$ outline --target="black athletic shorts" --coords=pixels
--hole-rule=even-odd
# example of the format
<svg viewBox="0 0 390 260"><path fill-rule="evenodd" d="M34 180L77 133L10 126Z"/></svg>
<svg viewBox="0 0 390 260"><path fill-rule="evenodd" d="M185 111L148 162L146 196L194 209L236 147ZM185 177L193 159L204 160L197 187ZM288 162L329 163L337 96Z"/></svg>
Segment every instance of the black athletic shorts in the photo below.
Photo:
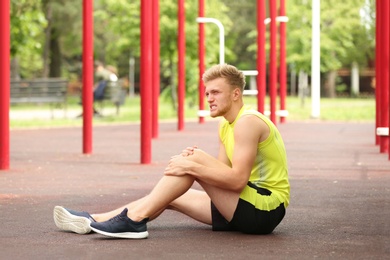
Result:
<svg viewBox="0 0 390 260"><path fill-rule="evenodd" d="M267 234L271 233L282 220L285 215L285 210L284 203L281 203L276 209L269 211L260 210L255 208L255 206L240 198L232 220L229 222L223 217L213 203L211 201L212 223L212 231L239 231L244 233L253 234ZM270 191L262 188L256 187L258 193L262 195L270 196L271 192ZM253 187L254 185L250 183L247 184Z"/></svg>

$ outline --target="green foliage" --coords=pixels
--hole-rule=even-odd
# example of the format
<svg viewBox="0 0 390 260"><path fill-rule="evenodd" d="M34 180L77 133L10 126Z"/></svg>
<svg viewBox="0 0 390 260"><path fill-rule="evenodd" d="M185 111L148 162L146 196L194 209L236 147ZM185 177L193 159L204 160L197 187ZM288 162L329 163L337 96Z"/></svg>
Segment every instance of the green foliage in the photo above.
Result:
<svg viewBox="0 0 390 260"><path fill-rule="evenodd" d="M51 7L53 12L52 19L53 27L57 28L56 32L60 38L62 48L61 48L64 59L69 62L72 63L78 60L79 61L82 54L82 27L83 23L82 10L83 6L82 1L78 0L46 0Z"/></svg>
<svg viewBox="0 0 390 260"><path fill-rule="evenodd" d="M140 13L139 15L140 6L139 1L111 0L99 0L95 2L94 20L95 36L95 58L104 62L116 66L124 63L128 64L130 56L139 56L140 20ZM124 75L126 71L120 70L120 74Z"/></svg>
<svg viewBox="0 0 390 260"><path fill-rule="evenodd" d="M72 97L68 101L67 112L67 116L64 118L61 108L56 108L57 116L52 119L48 118L51 112L48 104L39 105L23 104L16 105L11 107L11 115L10 124L11 128L45 127L62 126L82 126L82 119L73 117L81 112L81 108L78 104L79 99ZM320 118L322 121L367 122L375 122L375 99L371 97L369 98L353 98L321 99L321 114ZM98 125L110 123L127 123L140 121L140 96L127 99L125 103L120 109L120 114L116 116L115 107L109 102L103 111L104 117L98 117L93 120L93 125ZM286 102L289 115L286 122L309 120L311 115L311 102L309 97L303 106L300 98L296 97L288 97ZM177 111L172 106L171 102L160 97L159 114L160 121L167 120L177 120ZM197 108L189 106L188 101L185 110L185 116L186 120L197 119ZM245 97L245 103L256 108L257 102L254 97ZM25 119L27 113L32 117L29 119ZM18 118L18 114L23 115L23 119ZM266 100L266 104L269 105L269 100ZM206 121L211 119L206 117Z"/></svg>
<svg viewBox="0 0 390 260"><path fill-rule="evenodd" d="M134 2L122 0L98 0L95 5L95 57L103 61L107 64L118 66L120 75L127 75L128 71L128 61L131 56L139 57L140 53L140 5L139 1ZM161 77L161 89L170 88L166 93L170 93L177 84L177 34L178 30L177 15L177 1L160 1L160 43ZM194 102L196 96L198 84L198 25L195 20L197 16L197 2L193 1L185 1L186 14L185 12L186 20L185 28L186 34L186 79L187 95L191 96ZM217 62L219 58L219 47L218 28L213 25L206 25L207 63L208 66ZM206 8L208 17L220 19L227 30L231 24L230 19L223 14L226 9L220 0L207 2ZM166 97L172 97L167 94Z"/></svg>
<svg viewBox="0 0 390 260"><path fill-rule="evenodd" d="M289 18L287 25L287 62L290 64L294 64L296 71L304 71L309 72L311 65L311 6L308 1L291 0L287 2L287 15Z"/></svg>
<svg viewBox="0 0 390 260"><path fill-rule="evenodd" d="M230 32L226 36L226 43L228 47L226 61L244 70L251 70L256 69L257 43L257 13L256 1L248 0L239 1L233 0L225 0L228 10L227 14L233 21Z"/></svg>
<svg viewBox="0 0 390 260"><path fill-rule="evenodd" d="M11 56L15 56L19 53L26 53L30 49L34 52L38 52L41 47L39 40L41 35L42 28L46 23L43 14L40 10L40 0L11 0L11 14L10 18L11 26Z"/></svg>
<svg viewBox="0 0 390 260"><path fill-rule="evenodd" d="M355 61L362 67L366 66L369 58L373 56L374 49L373 47L374 41L372 26L373 19L363 19L362 14L364 9L370 16L373 9L372 1L368 2L364 0L352 0L346 1L329 0L325 1L321 1L321 71L326 72L339 69L343 67L350 67L350 64ZM288 26L288 42L287 46L288 58L288 63L293 64L299 70L310 72L311 54L311 1L305 0L289 0L287 10L289 19Z"/></svg>
<svg viewBox="0 0 390 260"><path fill-rule="evenodd" d="M140 51L139 47L140 35L140 9L139 2L108 0L98 0L95 5L95 32L97 57L102 57L106 63L112 63L119 58L124 56L128 59L130 54L139 58ZM178 28L177 19L177 2L173 1L160 1L160 50L161 60L174 60L177 56L177 32ZM197 10L197 2L186 2L186 23L185 27L186 33L186 55L191 59L197 58L197 30L198 26L195 20L197 13L191 10ZM218 39L215 35L217 28L209 28L206 25L207 40L212 39L206 43L212 43L208 47L213 64L218 58ZM225 9L220 7L221 1L214 1L206 8L210 8L210 16L223 19L228 25L230 21L220 12Z"/></svg>
<svg viewBox="0 0 390 260"><path fill-rule="evenodd" d="M51 25L54 29L51 36L59 41L63 67L62 69L64 77L75 78L81 76L82 38L82 1L76 0L11 0L11 56L19 60L22 77L40 76L43 66L42 58L45 46L45 33L49 25L48 8L52 11ZM325 73L343 67L350 67L351 62L356 61L362 68L373 57L375 40L375 19L374 0L350 0L346 1L324 0L321 4L321 71ZM130 56L136 58L136 81L138 81L140 48L140 1L116 0L94 0L94 48L95 58L118 68L120 77L128 76ZM220 20L225 28L225 61L235 65L242 69L254 69L256 65L256 38L257 34L256 23L256 1L246 0L241 1L231 0L206 1L205 16ZM311 0L288 0L286 9L289 20L287 24L287 62L298 70L310 72L311 56ZM160 22L161 88L168 93L175 93L177 82L177 1L160 0ZM185 1L186 15L186 88L190 103L196 103L198 91L198 25L195 20L198 15L198 1ZM213 24L205 24L206 38L206 67L219 62L219 36L218 27Z"/></svg>
<svg viewBox="0 0 390 260"><path fill-rule="evenodd" d="M12 58L19 57L19 64L22 69L22 77L33 77L36 71L39 71L42 67L42 62L41 57L42 49L43 33L42 28L46 25L46 21L42 12L41 11L40 0L11 0L11 10L10 21L11 25L10 30L10 53Z"/></svg>

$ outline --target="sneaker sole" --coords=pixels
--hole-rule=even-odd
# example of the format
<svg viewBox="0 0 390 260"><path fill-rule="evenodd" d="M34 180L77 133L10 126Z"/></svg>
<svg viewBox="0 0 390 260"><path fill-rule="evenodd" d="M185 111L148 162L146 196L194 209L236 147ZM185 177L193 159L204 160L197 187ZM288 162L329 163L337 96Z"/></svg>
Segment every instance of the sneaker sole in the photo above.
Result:
<svg viewBox="0 0 390 260"><path fill-rule="evenodd" d="M62 230L66 231L70 231L74 232L78 234L86 234L91 232L90 224L91 222L90 220L84 217L81 217L70 214L67 210L62 207L58 206L57 205L54 209L54 221L57 227Z"/></svg>
<svg viewBox="0 0 390 260"><path fill-rule="evenodd" d="M129 232L115 233L111 233L107 232L91 227L90 227L92 231L93 231L100 234L111 237L118 238L137 239L144 239L148 237L148 231L142 232Z"/></svg>

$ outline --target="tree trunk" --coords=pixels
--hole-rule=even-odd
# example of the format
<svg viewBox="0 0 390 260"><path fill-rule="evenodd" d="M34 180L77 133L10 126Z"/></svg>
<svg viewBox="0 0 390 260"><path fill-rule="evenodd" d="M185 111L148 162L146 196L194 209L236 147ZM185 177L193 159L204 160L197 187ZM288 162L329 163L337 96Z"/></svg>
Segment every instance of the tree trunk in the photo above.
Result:
<svg viewBox="0 0 390 260"><path fill-rule="evenodd" d="M62 64L61 59L61 53L58 34L56 32L55 28L52 28L52 32L51 34L52 36L50 40L50 68L49 77L61 77L61 68Z"/></svg>
<svg viewBox="0 0 390 260"><path fill-rule="evenodd" d="M47 26L45 29L45 40L43 52L43 66L42 77L47 78L49 75L49 60L50 46L52 27L52 11L50 3L46 0L44 3L44 9L45 17L47 21Z"/></svg>
<svg viewBox="0 0 390 260"><path fill-rule="evenodd" d="M356 97L359 96L359 66L357 62L353 62L352 64L351 75L351 95L352 97Z"/></svg>
<svg viewBox="0 0 390 260"><path fill-rule="evenodd" d="M301 107L304 107L305 105L305 100L308 90L308 74L303 71L299 71L298 94L301 100Z"/></svg>
<svg viewBox="0 0 390 260"><path fill-rule="evenodd" d="M328 72L327 77L325 83L325 96L331 98L335 98L336 96L336 84L337 72L334 70Z"/></svg>
<svg viewBox="0 0 390 260"><path fill-rule="evenodd" d="M297 77L295 68L291 67L291 73L290 90L290 94L291 96L295 96L297 95L297 91L296 82Z"/></svg>
<svg viewBox="0 0 390 260"><path fill-rule="evenodd" d="M19 80L20 78L20 71L19 62L18 58L14 57L16 58L12 58L10 61L11 68L10 73L11 71L10 77L11 79L15 79Z"/></svg>
<svg viewBox="0 0 390 260"><path fill-rule="evenodd" d="M177 88L175 82L175 75L174 70L175 72L174 65L175 65L172 59L170 57L170 64L171 72L170 81L171 95L173 108L176 110L178 109L177 104Z"/></svg>

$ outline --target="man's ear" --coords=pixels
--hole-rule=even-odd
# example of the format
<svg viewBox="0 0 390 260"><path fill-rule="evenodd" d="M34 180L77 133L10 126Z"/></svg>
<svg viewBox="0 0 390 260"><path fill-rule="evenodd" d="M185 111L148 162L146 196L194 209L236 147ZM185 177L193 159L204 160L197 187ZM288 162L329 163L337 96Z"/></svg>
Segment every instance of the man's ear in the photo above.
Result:
<svg viewBox="0 0 390 260"><path fill-rule="evenodd" d="M241 90L239 88L235 88L233 91L233 96L234 100L237 100L241 95Z"/></svg>

